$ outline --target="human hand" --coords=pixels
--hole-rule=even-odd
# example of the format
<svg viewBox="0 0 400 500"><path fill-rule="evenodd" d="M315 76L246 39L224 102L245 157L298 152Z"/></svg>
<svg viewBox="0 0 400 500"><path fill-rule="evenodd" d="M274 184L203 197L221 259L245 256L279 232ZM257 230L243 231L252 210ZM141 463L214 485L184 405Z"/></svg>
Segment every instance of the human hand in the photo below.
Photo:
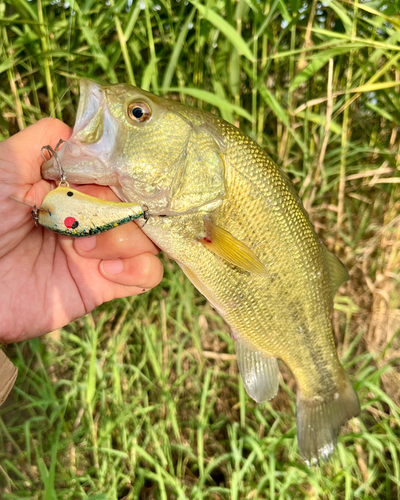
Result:
<svg viewBox="0 0 400 500"><path fill-rule="evenodd" d="M132 222L93 237L76 239L59 235L41 227L35 227L30 215L31 209L13 200L10 196L31 205L35 204L39 207L45 196L56 185L41 178L40 167L43 161L41 157L41 147L50 144L53 148L60 138L67 140L71 134L71 129L58 120L50 118L40 121L0 144L0 344L26 340L54 330L89 312L102 303L117 298L135 295L155 286L161 281L163 271L162 264L156 256L159 250L145 235L136 224ZM109 188L98 186L79 186L79 190L100 198L117 201L117 197Z"/></svg>

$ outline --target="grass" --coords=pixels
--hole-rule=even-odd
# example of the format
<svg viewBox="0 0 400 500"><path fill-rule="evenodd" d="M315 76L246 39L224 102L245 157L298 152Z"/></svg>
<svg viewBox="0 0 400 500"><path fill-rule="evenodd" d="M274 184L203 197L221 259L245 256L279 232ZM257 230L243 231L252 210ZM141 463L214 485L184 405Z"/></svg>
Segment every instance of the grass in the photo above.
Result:
<svg viewBox="0 0 400 500"><path fill-rule="evenodd" d="M226 325L184 277L175 264L164 258L165 276L161 285L144 296L108 303L86 317L46 337L7 348L19 371L19 378L7 403L0 410L0 497L6 499L272 499L400 499L400 388L399 229L400 19L395 1L338 1L320 2L231 0L176 2L71 0L68 4L38 0L0 0L0 139L4 139L50 113L73 125L78 100L76 77L87 76L101 83L128 82L212 111L245 130L289 173L302 197L321 238L345 262L352 278L336 299L333 323L339 354L359 393L363 413L347 425L332 460L318 468L307 469L297 455L294 382L283 365L279 395L270 403L257 405L248 398L238 376L233 344Z"/></svg>

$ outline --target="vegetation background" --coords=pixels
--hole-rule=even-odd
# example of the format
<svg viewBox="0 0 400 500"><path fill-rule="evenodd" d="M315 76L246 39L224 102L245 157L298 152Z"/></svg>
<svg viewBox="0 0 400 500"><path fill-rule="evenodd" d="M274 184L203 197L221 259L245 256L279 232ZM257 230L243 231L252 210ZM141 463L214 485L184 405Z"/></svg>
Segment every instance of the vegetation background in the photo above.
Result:
<svg viewBox="0 0 400 500"><path fill-rule="evenodd" d="M279 395L269 404L255 404L245 393L237 371L233 344L226 326L175 265L165 257L165 277L161 285L147 294L106 304L90 315L47 337L8 347L8 353L19 368L18 382L6 404L0 410L0 497L4 499L261 499L400 499L400 311L399 306L400 210L400 31L399 4L395 1L305 0L179 0L0 0L0 138L4 139L50 113L72 125L78 101L77 78L84 76L101 83L128 82L221 115L247 132L289 173L302 197L321 239L342 259L352 275L336 300L333 322L339 354L359 393L363 413L347 425L332 460L318 468L307 469L297 454L294 381L283 365Z"/></svg>

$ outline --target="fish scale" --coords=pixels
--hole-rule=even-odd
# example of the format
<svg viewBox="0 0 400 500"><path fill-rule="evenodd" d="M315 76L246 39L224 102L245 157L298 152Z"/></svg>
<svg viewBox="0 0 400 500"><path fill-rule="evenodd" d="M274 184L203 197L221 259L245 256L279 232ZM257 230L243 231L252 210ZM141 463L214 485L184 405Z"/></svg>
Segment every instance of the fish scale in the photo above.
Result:
<svg viewBox="0 0 400 500"><path fill-rule="evenodd" d="M264 168L271 184L271 178L277 180L275 189L262 190L262 185L259 194L260 203L253 206L251 212L247 211L240 222L235 218L235 226L238 221L238 226L230 227L229 222L232 218L231 214L234 210L234 200L242 198L246 188L247 176L251 180L255 178L261 184L263 179L257 179L257 173L262 172L262 167L259 161L255 163L250 157L240 161L237 156L234 158L235 170L246 172L245 178L242 174L237 175L232 184L237 188L232 190L232 196L222 206L217 220L233 231L238 227L251 230L236 231L235 236L244 241L252 248L251 233L257 239L257 235L266 227L275 225L279 232L279 247L282 247L282 241L288 241L288 247L300 248L307 246L310 256L312 247L317 253L320 246L314 235L309 223L302 213L301 209L290 195L284 198L281 191L287 186L280 178L276 168L270 161L264 161ZM261 260L265 259L267 268L270 269L270 263L277 259L276 253L272 261L270 256L274 249L274 241L268 241L264 243L263 248L258 244L258 254ZM284 206L286 201L287 205L291 204L295 211L288 209L292 216L286 219L280 213L280 206ZM315 269L315 262L311 259L304 259L302 264L305 268L305 277L309 277L307 268ZM269 210L269 204L262 201L272 197L278 198L275 209ZM326 293L330 301L330 286L325 286L321 291ZM286 264L282 270L278 269L277 274L281 276L287 268ZM277 173L271 176L268 170L271 166ZM254 157L255 149L253 148L248 153ZM294 258L301 258L301 253L297 252ZM270 234L274 233L276 227L271 227ZM323 259L317 254L320 261L323 267ZM256 175L252 176L252 167ZM293 274L289 279L293 282ZM237 168L242 162L241 169ZM264 157L259 155L258 160ZM292 242L295 237L295 243ZM283 198L283 201L278 200Z"/></svg>
<svg viewBox="0 0 400 500"><path fill-rule="evenodd" d="M276 394L279 385L277 357L286 363L297 381L297 433L300 452L309 465L326 458L332 453L341 426L350 418L359 414L358 399L337 356L330 321L334 294L348 276L344 266L321 243L291 182L258 145L238 129L213 115L166 100L125 84L103 87L84 80L81 84L81 99L73 134L59 154L70 182L108 184L116 179L113 187L123 200L147 207L151 216L143 229L150 239L179 264L186 275L230 325L235 341L239 366L247 393L258 402L268 400ZM57 169L49 162L43 166L43 176L57 179ZM139 111L136 116L128 114L135 106ZM145 109L144 119L140 121L141 109Z"/></svg>

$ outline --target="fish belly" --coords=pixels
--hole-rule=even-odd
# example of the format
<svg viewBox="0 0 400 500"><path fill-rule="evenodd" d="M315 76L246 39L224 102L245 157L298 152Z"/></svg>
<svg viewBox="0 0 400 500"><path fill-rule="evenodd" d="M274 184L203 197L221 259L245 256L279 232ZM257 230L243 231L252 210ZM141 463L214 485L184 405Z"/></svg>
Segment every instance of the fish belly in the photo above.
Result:
<svg viewBox="0 0 400 500"><path fill-rule="evenodd" d="M267 259L262 259L268 271L267 276L260 276L243 271L230 264L208 250L195 238L204 232L202 215L197 214L184 217L151 218L145 227L146 234L163 250L180 265L188 277L228 323L235 337L241 337L266 355L282 359L292 371L304 394L314 394L318 392L335 391L337 377L342 374L343 370L338 360L332 339L329 310L320 290L306 291L316 285L305 278L300 279L287 269L287 256L282 255L269 265ZM315 302L307 302L307 295L315 296Z"/></svg>

